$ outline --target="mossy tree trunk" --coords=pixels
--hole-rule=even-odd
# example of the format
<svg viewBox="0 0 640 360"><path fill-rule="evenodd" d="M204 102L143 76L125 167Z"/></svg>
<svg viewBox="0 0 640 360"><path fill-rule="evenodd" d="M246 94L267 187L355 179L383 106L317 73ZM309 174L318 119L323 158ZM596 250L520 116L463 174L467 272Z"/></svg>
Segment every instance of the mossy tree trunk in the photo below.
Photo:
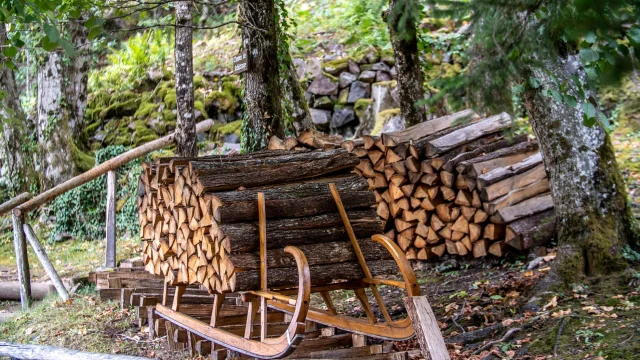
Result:
<svg viewBox="0 0 640 360"><path fill-rule="evenodd" d="M66 80L64 89L67 105L69 117L69 125L74 140L77 145L83 145L88 146L88 139L82 134L85 127L84 117L84 113L87 103L87 84L91 58L91 47L88 37L88 31L81 21L70 21L68 32L77 52L70 61L65 61L64 70Z"/></svg>
<svg viewBox="0 0 640 360"><path fill-rule="evenodd" d="M176 14L175 45L175 68L177 112L177 120L175 133L176 151L176 155L192 157L197 156L196 137L196 124L194 112L193 58L192 53L192 35L193 27L190 1L175 2Z"/></svg>
<svg viewBox="0 0 640 360"><path fill-rule="evenodd" d="M283 74L282 83L283 95L286 100L286 104L289 108L288 110L292 119L292 126L297 136L305 129L314 128L308 104L298 78L294 64L289 53L287 51L286 58L287 67Z"/></svg>
<svg viewBox="0 0 640 360"><path fill-rule="evenodd" d="M0 88L7 93L0 103L0 122L2 122L2 129L0 133L2 148L2 175L5 179L11 197L15 196L22 192L29 191L32 185L37 183L37 175L35 171L32 154L28 152L30 140L27 135L28 131L25 116L20 104L19 94L13 70L6 67L0 67ZM0 23L0 44L4 44L6 40L5 24Z"/></svg>
<svg viewBox="0 0 640 360"><path fill-rule="evenodd" d="M407 127L412 126L427 120L426 110L424 106L416 106L417 102L425 99L424 80L424 76L419 56L418 47L417 28L415 23L411 21L401 22L402 16L408 16L409 11L406 10L410 2L416 0L390 0L388 9L383 15L388 25L390 36L396 62L396 66L398 77L398 85L399 99L402 115L405 119Z"/></svg>
<svg viewBox="0 0 640 360"><path fill-rule="evenodd" d="M592 127L584 126L581 106L571 107L564 103L559 103L548 96L543 95L543 89L556 89L555 83L572 83L571 76L575 75L584 80L585 74L578 59L573 57L547 62L543 70L534 70L533 75L543 83L539 88L526 90L524 102L539 142L548 174L558 222L558 254L551 272L542 284L541 289L558 282L565 285L579 281L581 276L592 276L605 275L625 268L622 252L623 247L633 241L635 223L628 205L625 187L610 138L602 126L598 124ZM557 82L551 77L556 76Z"/></svg>
<svg viewBox="0 0 640 360"><path fill-rule="evenodd" d="M71 116L66 106L66 100L64 94L64 85L65 81L62 71L62 57L58 51L46 54L44 61L37 74L38 89L37 94L37 131L39 147L39 172L41 176L41 189L46 190L74 176L75 168L73 155L77 148L72 144L71 131L69 124Z"/></svg>
<svg viewBox="0 0 640 360"><path fill-rule="evenodd" d="M249 71L245 72L245 111L242 132L242 149L247 152L256 151L265 148L271 136L284 137L284 126L282 116L281 95L278 56L278 40L274 9L274 0L241 0L242 9L239 21L244 24L242 28L243 48L247 51L249 63Z"/></svg>

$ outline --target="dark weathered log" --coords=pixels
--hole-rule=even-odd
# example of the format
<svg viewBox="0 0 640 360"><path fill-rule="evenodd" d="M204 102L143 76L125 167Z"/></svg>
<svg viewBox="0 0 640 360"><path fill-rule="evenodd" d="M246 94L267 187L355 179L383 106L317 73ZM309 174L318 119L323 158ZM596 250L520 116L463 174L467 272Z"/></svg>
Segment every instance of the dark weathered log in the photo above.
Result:
<svg viewBox="0 0 640 360"><path fill-rule="evenodd" d="M445 171L453 172L459 163L467 160L476 158L484 154L489 153L518 144L528 141L528 135L520 135L512 138L508 138L496 141L479 147L470 151L462 152L449 160L440 168Z"/></svg>
<svg viewBox="0 0 640 360"><path fill-rule="evenodd" d="M542 164L542 156L540 152L516 164L507 167L495 169L485 174L478 175L477 180L477 184L478 190L482 191L485 188L493 184L508 178L528 171L541 164Z"/></svg>
<svg viewBox="0 0 640 360"><path fill-rule="evenodd" d="M449 128L455 125L475 120L479 117L473 110L464 110L459 112L439 118L427 121L396 132L382 134L383 143L388 146L391 146L406 142L418 140L434 134L438 132Z"/></svg>
<svg viewBox="0 0 640 360"><path fill-rule="evenodd" d="M338 241L343 241L348 238L343 222L337 213L329 213L305 218L272 220L267 222L267 245L269 249L278 249L290 245L297 246L305 244L324 243ZM236 223L232 224L222 224L218 227L231 242L231 252L255 252L259 247L259 240L258 225L254 223ZM377 216L374 209L368 210L358 210L348 212L349 219L353 226L357 238L367 238L375 234L383 233L383 223Z"/></svg>
<svg viewBox="0 0 640 360"><path fill-rule="evenodd" d="M144 358L139 357L122 355L102 354L84 352L68 349L49 346L16 344L0 341L0 355L12 358L28 360L59 360L76 359L99 360L143 360Z"/></svg>
<svg viewBox="0 0 640 360"><path fill-rule="evenodd" d="M358 260L352 246L348 240L344 238L344 241L319 244L303 245L298 247L305 255L310 266L356 261ZM228 256L235 266L237 263L236 269L241 271L256 270L260 269L260 259L258 253L234 253ZM366 260L384 260L391 259L391 255L383 246L368 239L361 239L359 243ZM293 257L286 253L281 248L267 251L268 268L296 267Z"/></svg>
<svg viewBox="0 0 640 360"><path fill-rule="evenodd" d="M512 126L512 120L510 115L503 113L475 123L453 132L433 140L427 142L426 156L434 156L445 152L470 142L474 140L499 131Z"/></svg>
<svg viewBox="0 0 640 360"><path fill-rule="evenodd" d="M536 246L542 246L547 244L556 235L556 219L554 210L549 210L538 214L515 221L508 225L506 231L506 243L518 250L523 250L532 248Z"/></svg>
<svg viewBox="0 0 640 360"><path fill-rule="evenodd" d="M217 191L232 190L241 187L247 188L272 184L285 183L306 179L353 168L361 161L354 155L350 154L343 149L337 149L329 151L316 151L255 160L226 162L192 161L192 167L205 191Z"/></svg>
<svg viewBox="0 0 640 360"><path fill-rule="evenodd" d="M296 184L287 184L277 187L257 188L241 191L219 192L214 194L214 218L221 223L229 223L254 220L258 218L257 195L258 191L264 193L266 204L266 214L268 219L288 218L310 216L330 212L338 212L335 203L330 193L328 184L334 182L340 194L346 209L367 208L375 203L375 196L368 188L368 183L364 178L354 175L323 178Z"/></svg>
<svg viewBox="0 0 640 360"><path fill-rule="evenodd" d="M364 275L362 268L358 262L346 262L327 265L310 266L311 282L314 285L321 285L331 283L340 280L345 280L350 281L363 279ZM298 285L298 273L296 268L280 268L268 269L268 288L274 288ZM236 286L235 291L242 291L258 289L260 284L260 275L259 271L248 271L235 273L236 279ZM378 276L393 274L397 274L399 270L395 261L391 260L381 260L377 261L368 261L367 264L373 275Z"/></svg>
<svg viewBox="0 0 640 360"><path fill-rule="evenodd" d="M474 178L483 173L480 171L485 167L489 171L499 167L503 167L510 166L523 160L535 154L539 147L537 142L530 141L528 142L522 142L510 147L497 150L472 159L466 160L460 163L456 167L457 173L463 173L468 176Z"/></svg>

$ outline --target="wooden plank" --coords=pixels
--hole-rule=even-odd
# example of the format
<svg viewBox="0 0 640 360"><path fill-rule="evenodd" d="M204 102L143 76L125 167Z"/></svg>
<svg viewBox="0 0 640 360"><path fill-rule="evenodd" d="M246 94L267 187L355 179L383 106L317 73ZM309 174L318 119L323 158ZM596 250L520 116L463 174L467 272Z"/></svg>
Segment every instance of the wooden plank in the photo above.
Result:
<svg viewBox="0 0 640 360"><path fill-rule="evenodd" d="M403 299L408 313L414 327L416 335L421 347L423 354L426 359L435 360L451 360L436 319L426 296L417 296L415 297L407 297Z"/></svg>
<svg viewBox="0 0 640 360"><path fill-rule="evenodd" d="M44 249L29 224L24 224L23 227L26 237L31 245L39 260L56 289L59 296L64 303L70 298L67 290L48 257Z"/></svg>
<svg viewBox="0 0 640 360"><path fill-rule="evenodd" d="M519 219L539 213L554 207L553 199L550 193L549 193L528 199L515 205L498 210L490 219L491 222L499 224L506 223L510 223Z"/></svg>
<svg viewBox="0 0 640 360"><path fill-rule="evenodd" d="M469 109L449 115L421 123L400 131L382 134L383 143L388 146L393 146L405 142L417 140L449 128L457 123L462 123L465 121L471 121L477 118L477 114L473 111Z"/></svg>
<svg viewBox="0 0 640 360"><path fill-rule="evenodd" d="M75 359L98 360L142 360L146 358L122 355L102 354L84 352L63 348L49 346L16 344L0 341L0 356L5 356L11 358L30 360L62 360Z"/></svg>
<svg viewBox="0 0 640 360"><path fill-rule="evenodd" d="M23 226L24 218L21 212L13 212L12 217L14 240L14 248L17 266L18 277L20 285L20 294L22 309L27 310L31 304L31 294L30 277L28 257L24 231Z"/></svg>
<svg viewBox="0 0 640 360"><path fill-rule="evenodd" d="M116 177L116 170L112 170L107 173L107 192L106 215L106 244L105 267L108 268L116 268L116 222L115 218L116 212L116 194L117 190Z"/></svg>
<svg viewBox="0 0 640 360"><path fill-rule="evenodd" d="M44 192L23 204L14 210L14 213L18 208L25 213L38 207L75 188L95 179L111 170L116 169L129 162L145 155L153 151L158 150L170 145L174 142L174 132L161 138L150 142L128 151L105 162L82 174L71 179ZM213 125L213 120L209 119L197 124L196 129L197 133L208 131Z"/></svg>

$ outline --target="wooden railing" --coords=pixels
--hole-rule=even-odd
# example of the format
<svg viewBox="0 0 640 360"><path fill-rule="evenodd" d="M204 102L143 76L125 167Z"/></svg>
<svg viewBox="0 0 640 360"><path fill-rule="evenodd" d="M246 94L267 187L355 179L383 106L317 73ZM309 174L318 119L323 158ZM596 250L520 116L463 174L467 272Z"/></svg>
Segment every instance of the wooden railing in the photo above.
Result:
<svg viewBox="0 0 640 360"><path fill-rule="evenodd" d="M31 301L29 261L28 263L26 240L30 243L43 267L52 281L60 297L64 301L68 300L69 295L45 251L30 225L25 223L25 216L31 211L51 201L57 197L67 192L101 176L107 174L106 244L105 267L116 267L116 234L115 209L116 187L116 170L120 167L131 161L144 156L153 151L159 150L175 142L173 133L128 151L105 162L84 173L62 183L32 198L29 193L24 193L0 205L0 216L12 211L12 217L15 253L19 279L22 308L29 309ZM213 120L207 120L197 124L196 132L200 133L209 130L213 125Z"/></svg>

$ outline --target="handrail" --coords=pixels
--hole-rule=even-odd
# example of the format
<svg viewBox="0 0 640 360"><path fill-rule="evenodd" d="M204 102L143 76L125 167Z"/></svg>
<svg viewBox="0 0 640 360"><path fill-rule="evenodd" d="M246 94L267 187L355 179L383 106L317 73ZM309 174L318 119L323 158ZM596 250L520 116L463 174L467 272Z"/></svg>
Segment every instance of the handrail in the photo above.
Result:
<svg viewBox="0 0 640 360"><path fill-rule="evenodd" d="M18 216L32 210L52 200L68 191L84 184L100 176L129 162L145 155L153 151L161 149L174 142L175 132L128 151L105 162L80 175L66 181L40 194L12 210ZM209 119L197 124L196 129L196 133L207 131L213 126L213 120Z"/></svg>
<svg viewBox="0 0 640 360"><path fill-rule="evenodd" d="M0 216L4 215L12 210L16 207L22 204L31 199L31 195L29 192L25 192L15 197L0 205Z"/></svg>

